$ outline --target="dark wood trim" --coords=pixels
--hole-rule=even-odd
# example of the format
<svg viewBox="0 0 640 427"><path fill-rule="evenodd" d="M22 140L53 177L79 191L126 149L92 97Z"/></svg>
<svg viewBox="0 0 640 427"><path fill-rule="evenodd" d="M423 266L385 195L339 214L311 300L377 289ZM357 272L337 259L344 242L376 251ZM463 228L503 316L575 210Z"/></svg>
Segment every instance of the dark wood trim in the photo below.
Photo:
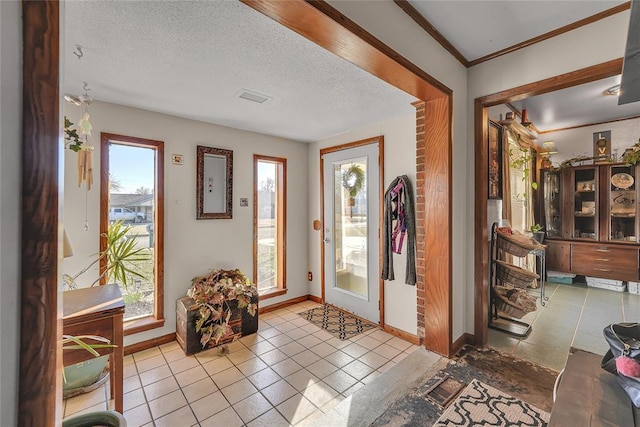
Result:
<svg viewBox="0 0 640 427"><path fill-rule="evenodd" d="M130 321L124 323L124 335L127 336L146 331L162 327L164 326L165 322L164 318L158 319L157 320L153 315Z"/></svg>
<svg viewBox="0 0 640 427"><path fill-rule="evenodd" d="M623 58L619 58L607 62L584 68L535 82L481 97L483 107L489 107L519 100L538 95L563 89L613 76L619 75L622 71Z"/></svg>
<svg viewBox="0 0 640 427"><path fill-rule="evenodd" d="M422 14L411 5L408 0L394 0L394 2L437 42L463 65L469 68L469 62L460 51L443 36Z"/></svg>
<svg viewBox="0 0 640 427"><path fill-rule="evenodd" d="M263 293L259 293L259 301L262 301L271 298L283 295L287 293L287 289L277 288L273 288L275 289L271 289L268 291L264 291Z"/></svg>
<svg viewBox="0 0 640 427"><path fill-rule="evenodd" d="M129 355L158 346L176 341L176 333L171 333L162 336L153 338L143 341L125 346L124 349L124 356Z"/></svg>
<svg viewBox="0 0 640 427"><path fill-rule="evenodd" d="M320 149L320 169L321 179L320 184L321 206L321 210L323 218L323 232L321 239L325 239L324 232L324 160L323 156L326 154L373 144L378 143L379 192L379 208L378 229L383 230L384 194L385 190L384 177L384 136L380 135L375 137L365 139ZM379 325L384 327L384 280L378 278L379 294ZM321 279L322 301L326 301L325 294L325 277L324 273L325 257L325 246L321 240ZM381 269L383 258L383 239L378 239L379 245L378 249L379 257L379 265Z"/></svg>
<svg viewBox="0 0 640 427"><path fill-rule="evenodd" d="M522 118L522 114L512 103L508 102L504 104L504 105L514 113L516 117ZM529 123L529 128L537 133L541 133L535 126L533 123Z"/></svg>
<svg viewBox="0 0 640 427"><path fill-rule="evenodd" d="M58 280L58 261L62 239L59 224L59 203L60 197L59 172L62 150L60 131L59 58L59 1L22 1L23 34L23 74L22 79L23 117L21 229L21 269L20 332L20 358L18 394L18 426L57 426L62 417L61 409L62 393L61 381L62 363L62 350L61 346L62 322L61 287Z"/></svg>
<svg viewBox="0 0 640 427"><path fill-rule="evenodd" d="M474 104L475 171L474 176L475 187L474 208L475 215L474 222L474 290L475 296L474 313L474 333L475 345L479 347L485 347L488 339L489 301L488 277L489 273L489 249L487 223L487 164L488 150L485 138L487 130L488 108L497 105L590 82L620 74L622 70L623 58L613 60L514 88L476 98Z"/></svg>
<svg viewBox="0 0 640 427"><path fill-rule="evenodd" d="M469 61L467 66L470 67L496 58L513 52L552 38L576 29L593 23L597 21L611 16L629 9L631 2L627 2L588 17L548 32L508 47L473 60Z"/></svg>
<svg viewBox="0 0 640 427"><path fill-rule="evenodd" d="M384 331L388 333L404 340L410 342L415 345L422 345L420 338L418 336L404 331L390 326L386 324L383 328Z"/></svg>
<svg viewBox="0 0 640 427"><path fill-rule="evenodd" d="M464 333L454 342L452 352L454 355L458 353L465 345L473 345L475 341L475 337L471 334L467 333Z"/></svg>
<svg viewBox="0 0 640 427"><path fill-rule="evenodd" d="M155 140L112 133L101 132L100 187L100 252L106 249L106 240L105 235L109 225L108 215L109 209L109 146L112 142L125 145L151 149L155 150L155 182L154 195L155 199L154 240L155 249L154 256L154 282L155 286L154 309L154 321L145 321L135 326L128 326L124 334L128 335L147 330L164 325L164 141ZM101 259L100 268L101 274L106 268L106 259ZM101 284L105 283L106 278L102 278Z"/></svg>
<svg viewBox="0 0 640 427"><path fill-rule="evenodd" d="M314 295L309 295L308 298L310 300L317 303L322 304L324 303L324 300L321 298Z"/></svg>
<svg viewBox="0 0 640 427"><path fill-rule="evenodd" d="M569 127L554 129L543 131L537 132L540 134L545 134L547 133L563 131L575 129L592 126L596 126L604 124L612 123L629 120L638 119L640 118L640 114L635 116L627 117L625 118L615 119L604 121L573 126Z"/></svg>
<svg viewBox="0 0 640 427"><path fill-rule="evenodd" d="M246 5L260 12L315 43L398 88L420 99L426 100L437 99L453 91L386 45L324 1L312 0L307 1L301 0L296 1L240 0Z"/></svg>
<svg viewBox="0 0 640 427"><path fill-rule="evenodd" d="M304 295L302 296L283 301L271 305L259 307L258 313L263 314L293 305L309 300L309 295Z"/></svg>
<svg viewBox="0 0 640 427"><path fill-rule="evenodd" d="M425 163L424 172L424 230L425 308L425 348L445 356L452 356L452 201L452 95L425 103L424 117L430 120L430 125L425 124L425 159L430 159Z"/></svg>

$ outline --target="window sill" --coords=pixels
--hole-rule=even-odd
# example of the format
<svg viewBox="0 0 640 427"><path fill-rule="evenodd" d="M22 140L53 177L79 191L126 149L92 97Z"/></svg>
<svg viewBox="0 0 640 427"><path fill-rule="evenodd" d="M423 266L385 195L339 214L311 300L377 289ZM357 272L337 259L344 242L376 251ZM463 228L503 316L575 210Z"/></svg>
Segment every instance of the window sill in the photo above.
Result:
<svg viewBox="0 0 640 427"><path fill-rule="evenodd" d="M124 321L124 335L126 336L145 331L157 328L163 327L165 323L165 319L157 319L153 316L148 316L129 321Z"/></svg>
<svg viewBox="0 0 640 427"><path fill-rule="evenodd" d="M261 291L259 291L259 301L283 295L287 293L287 289L277 288L272 288L267 290Z"/></svg>

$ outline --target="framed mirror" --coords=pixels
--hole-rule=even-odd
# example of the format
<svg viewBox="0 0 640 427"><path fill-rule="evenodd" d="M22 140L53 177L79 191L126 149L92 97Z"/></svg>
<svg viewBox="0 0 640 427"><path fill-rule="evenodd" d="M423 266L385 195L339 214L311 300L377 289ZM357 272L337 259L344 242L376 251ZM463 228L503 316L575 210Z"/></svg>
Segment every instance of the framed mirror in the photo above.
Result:
<svg viewBox="0 0 640 427"><path fill-rule="evenodd" d="M233 161L233 151L202 146L197 146L197 176L196 180L197 196L197 219L228 219L232 218L232 183Z"/></svg>

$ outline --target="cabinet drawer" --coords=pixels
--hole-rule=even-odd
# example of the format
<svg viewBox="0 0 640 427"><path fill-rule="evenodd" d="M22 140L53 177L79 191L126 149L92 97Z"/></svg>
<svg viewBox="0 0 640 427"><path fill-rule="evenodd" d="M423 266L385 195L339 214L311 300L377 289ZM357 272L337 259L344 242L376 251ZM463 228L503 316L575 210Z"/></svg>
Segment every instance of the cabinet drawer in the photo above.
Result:
<svg viewBox="0 0 640 427"><path fill-rule="evenodd" d="M604 245L584 245L572 244L571 253L571 257L572 271L579 267L582 271L586 268L594 267L613 270L623 269L638 270L638 248L633 248L615 247Z"/></svg>
<svg viewBox="0 0 640 427"><path fill-rule="evenodd" d="M586 276L625 281L638 281L640 276L639 275L639 269L619 268L613 268L606 266L601 266L586 264L571 270L575 273Z"/></svg>

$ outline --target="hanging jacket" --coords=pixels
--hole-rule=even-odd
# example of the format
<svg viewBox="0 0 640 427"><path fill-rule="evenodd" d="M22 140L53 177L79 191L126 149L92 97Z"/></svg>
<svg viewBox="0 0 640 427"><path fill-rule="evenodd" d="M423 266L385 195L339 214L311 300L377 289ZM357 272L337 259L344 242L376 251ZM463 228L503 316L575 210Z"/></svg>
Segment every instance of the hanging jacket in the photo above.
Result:
<svg viewBox="0 0 640 427"><path fill-rule="evenodd" d="M394 280L393 253L401 253L401 248L406 234L407 242L407 258L405 284L416 285L415 246L416 227L415 222L415 211L412 186L407 176L403 175L394 179L385 192L384 201L384 213L383 226L384 230L383 263L381 278L387 280Z"/></svg>

